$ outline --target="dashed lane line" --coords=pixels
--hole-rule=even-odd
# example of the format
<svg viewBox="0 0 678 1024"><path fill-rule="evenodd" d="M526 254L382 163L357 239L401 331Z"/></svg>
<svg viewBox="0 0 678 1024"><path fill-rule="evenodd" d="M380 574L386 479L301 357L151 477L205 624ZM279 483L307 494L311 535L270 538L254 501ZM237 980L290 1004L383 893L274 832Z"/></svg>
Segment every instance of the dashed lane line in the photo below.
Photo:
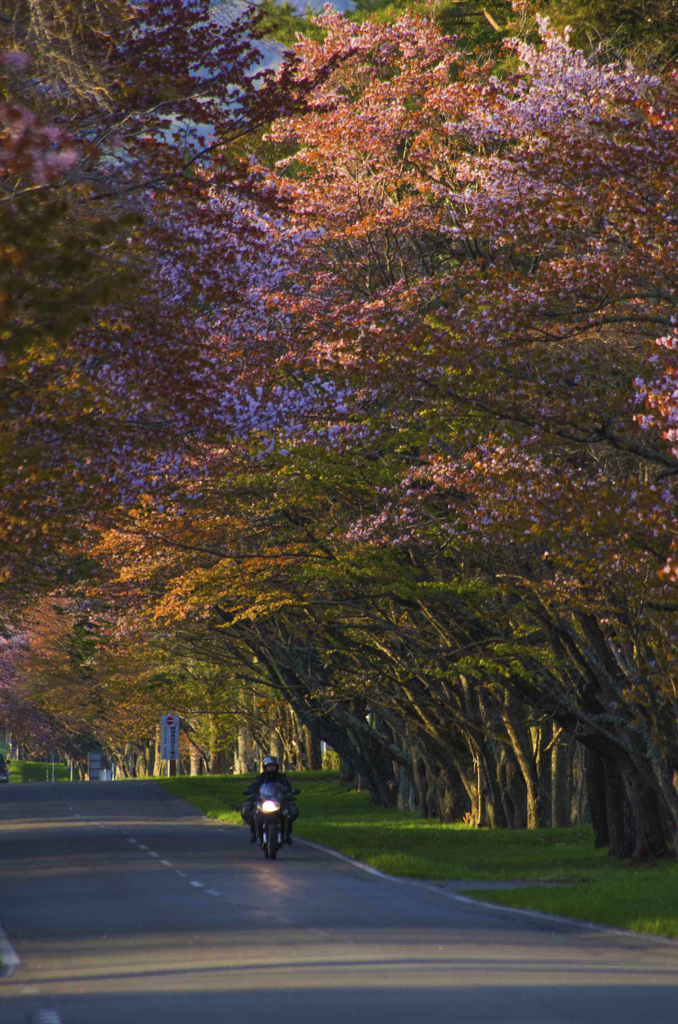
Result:
<svg viewBox="0 0 678 1024"><path fill-rule="evenodd" d="M156 851L152 851L147 845L141 843L134 837L129 837L127 833L123 833L129 843L136 846L140 850L147 852L148 856L158 860L161 865L168 867L172 867L172 863L164 859L160 859L160 855ZM206 894L217 897L221 895L220 891L213 889L205 889L204 883L196 880L191 880L188 884L195 888L204 889ZM1 940L1 935L5 935L0 931L0 955L2 955L2 968L0 968L0 976L2 976L5 961L11 961L9 955L4 953ZM183 879L188 877L183 871L176 869L176 874ZM19 962L15 952L11 950L17 962L11 968L12 971ZM82 817L70 809L76 818ZM102 823L96 822L103 829L107 828ZM51 1024L46 1017L44 1024ZM10 973L9 969L6 973ZM59 1020L56 1024L60 1024Z"/></svg>
<svg viewBox="0 0 678 1024"><path fill-rule="evenodd" d="M355 868L385 881L435 892L437 896L441 897L476 908L481 908L549 923L554 923L592 931L598 931L674 947L678 944L675 939L629 931L572 918L521 908L511 907L480 900L443 890L437 886L415 879L391 875L324 845L308 840L298 838L297 842L327 854L332 857L350 864ZM20 962L17 955L9 943L4 932L0 929L0 977L5 976L13 971ZM128 838L128 842L138 845L139 849L148 850L148 847L138 843L135 838ZM205 888L202 882L191 881L189 885L200 888ZM211 895L220 895L219 891L206 889L205 892ZM171 862L161 859L159 863L171 867ZM186 878L186 874L177 869L176 873L179 877ZM74 813L75 818L80 818L80 814ZM482 889L482 882L478 882L478 887Z"/></svg>

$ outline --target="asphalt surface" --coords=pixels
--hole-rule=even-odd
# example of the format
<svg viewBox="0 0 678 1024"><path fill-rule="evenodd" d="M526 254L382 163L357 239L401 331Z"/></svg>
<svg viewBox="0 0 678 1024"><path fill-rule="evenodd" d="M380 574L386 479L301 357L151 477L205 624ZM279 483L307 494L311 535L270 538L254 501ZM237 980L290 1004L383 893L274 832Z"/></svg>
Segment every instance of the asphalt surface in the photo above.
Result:
<svg viewBox="0 0 678 1024"><path fill-rule="evenodd" d="M151 782L10 785L0 787L0 922L22 961L17 970L0 981L0 1024L217 1024L240 1021L272 1024L656 1024L678 1021L678 946L548 921L461 902L425 888L379 879L300 842L284 850L276 862L267 862L242 828L213 823Z"/></svg>

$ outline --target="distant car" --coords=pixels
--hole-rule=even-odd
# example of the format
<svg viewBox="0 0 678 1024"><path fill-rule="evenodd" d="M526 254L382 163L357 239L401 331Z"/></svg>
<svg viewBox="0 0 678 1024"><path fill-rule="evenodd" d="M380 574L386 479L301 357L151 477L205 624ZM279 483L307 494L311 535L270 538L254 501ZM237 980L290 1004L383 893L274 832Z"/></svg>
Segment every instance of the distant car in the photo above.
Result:
<svg viewBox="0 0 678 1024"><path fill-rule="evenodd" d="M9 783L9 775L7 766L3 757L0 754L0 783Z"/></svg>

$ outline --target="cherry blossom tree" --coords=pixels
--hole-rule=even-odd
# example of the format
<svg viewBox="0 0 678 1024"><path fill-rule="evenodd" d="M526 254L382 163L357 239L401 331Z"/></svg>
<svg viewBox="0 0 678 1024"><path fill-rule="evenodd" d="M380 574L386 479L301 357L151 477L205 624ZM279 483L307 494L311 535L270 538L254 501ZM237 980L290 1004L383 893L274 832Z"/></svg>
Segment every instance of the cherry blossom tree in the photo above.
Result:
<svg viewBox="0 0 678 1024"><path fill-rule="evenodd" d="M39 460L14 495L22 516L17 539L35 528L35 564L46 564L57 546L33 511L48 502L63 523L65 486L73 497L58 542L80 599L115 606L118 629L131 638L160 634L201 662L225 665L229 676L274 688L308 727L350 760L377 800L394 803L403 778L432 812L485 824L545 824L543 794L551 749L579 743L603 762L609 783L608 831L627 799L636 831L614 847L640 858L665 853L667 835L678 826L678 736L675 724L675 371L675 82L585 57L542 22L540 43L509 42L500 69L493 50L469 54L427 17L406 13L390 24L356 23L329 11L317 21L323 38L301 39L280 77L307 106L283 111L236 177L219 164L188 160L195 171L154 187L148 233L133 254L142 284L129 308L111 305L95 330L81 330L72 363L60 363L61 396L46 373L42 393L49 431L65 409L60 445L63 482L44 475ZM76 566L84 536L96 569Z"/></svg>
<svg viewBox="0 0 678 1024"><path fill-rule="evenodd" d="M304 552L316 559L327 542L335 553L369 545L415 551L432 545L439 563L462 575L469 559L500 605L508 599L522 612L491 637L475 634L482 656L451 667L449 674L486 685L496 672L524 700L543 708L622 768L638 822L637 851L662 844L642 818L643 786L657 793L675 822L672 632L668 564L673 543L672 484L678 462L660 422L638 416L636 380L645 376L656 331L671 327L674 307L675 101L672 85L619 66L600 67L543 26L543 45L512 44L519 68L497 79L492 63L462 54L427 20L407 14L390 26L355 25L332 13L322 20L325 41L299 41L300 76L335 62L336 68L311 96L311 112L275 122L250 186L284 217L290 245L288 266L256 277L256 309L266 308L268 322L246 324L230 303L220 344L256 338L269 366L253 357L238 386L258 411L274 396L277 419L246 416L239 426L272 474L269 495L280 516L285 502L299 503L298 524L315 508ZM318 497L309 479L327 480L329 468L378 455L382 473L318 533ZM241 588L219 562L215 571L182 568L175 595L163 603L179 615L182 602L196 612L219 586ZM196 550L240 561L242 548L214 544L226 523L203 518ZM277 601L298 602L289 573L278 579ZM540 652L514 640L532 621ZM290 550L268 545L274 576ZM270 617L275 601L250 597ZM333 486L357 486L350 472ZM196 519L186 518L185 527L196 541ZM445 561L459 547L467 556Z"/></svg>

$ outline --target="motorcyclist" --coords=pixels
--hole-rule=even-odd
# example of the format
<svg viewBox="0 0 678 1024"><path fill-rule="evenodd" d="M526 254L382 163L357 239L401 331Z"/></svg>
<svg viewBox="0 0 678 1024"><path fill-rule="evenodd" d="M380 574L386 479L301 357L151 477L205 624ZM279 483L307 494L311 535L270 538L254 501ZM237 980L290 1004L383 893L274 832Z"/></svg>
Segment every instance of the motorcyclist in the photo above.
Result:
<svg viewBox="0 0 678 1024"><path fill-rule="evenodd" d="M257 843L256 822L256 804L260 786L266 782L276 783L282 787L286 826L285 843L292 845L292 825L300 813L293 799L293 789L291 784L284 773L280 772L278 760L275 756L268 755L263 760L262 771L246 790L247 798L241 810L242 817L249 826L250 830L250 842Z"/></svg>

